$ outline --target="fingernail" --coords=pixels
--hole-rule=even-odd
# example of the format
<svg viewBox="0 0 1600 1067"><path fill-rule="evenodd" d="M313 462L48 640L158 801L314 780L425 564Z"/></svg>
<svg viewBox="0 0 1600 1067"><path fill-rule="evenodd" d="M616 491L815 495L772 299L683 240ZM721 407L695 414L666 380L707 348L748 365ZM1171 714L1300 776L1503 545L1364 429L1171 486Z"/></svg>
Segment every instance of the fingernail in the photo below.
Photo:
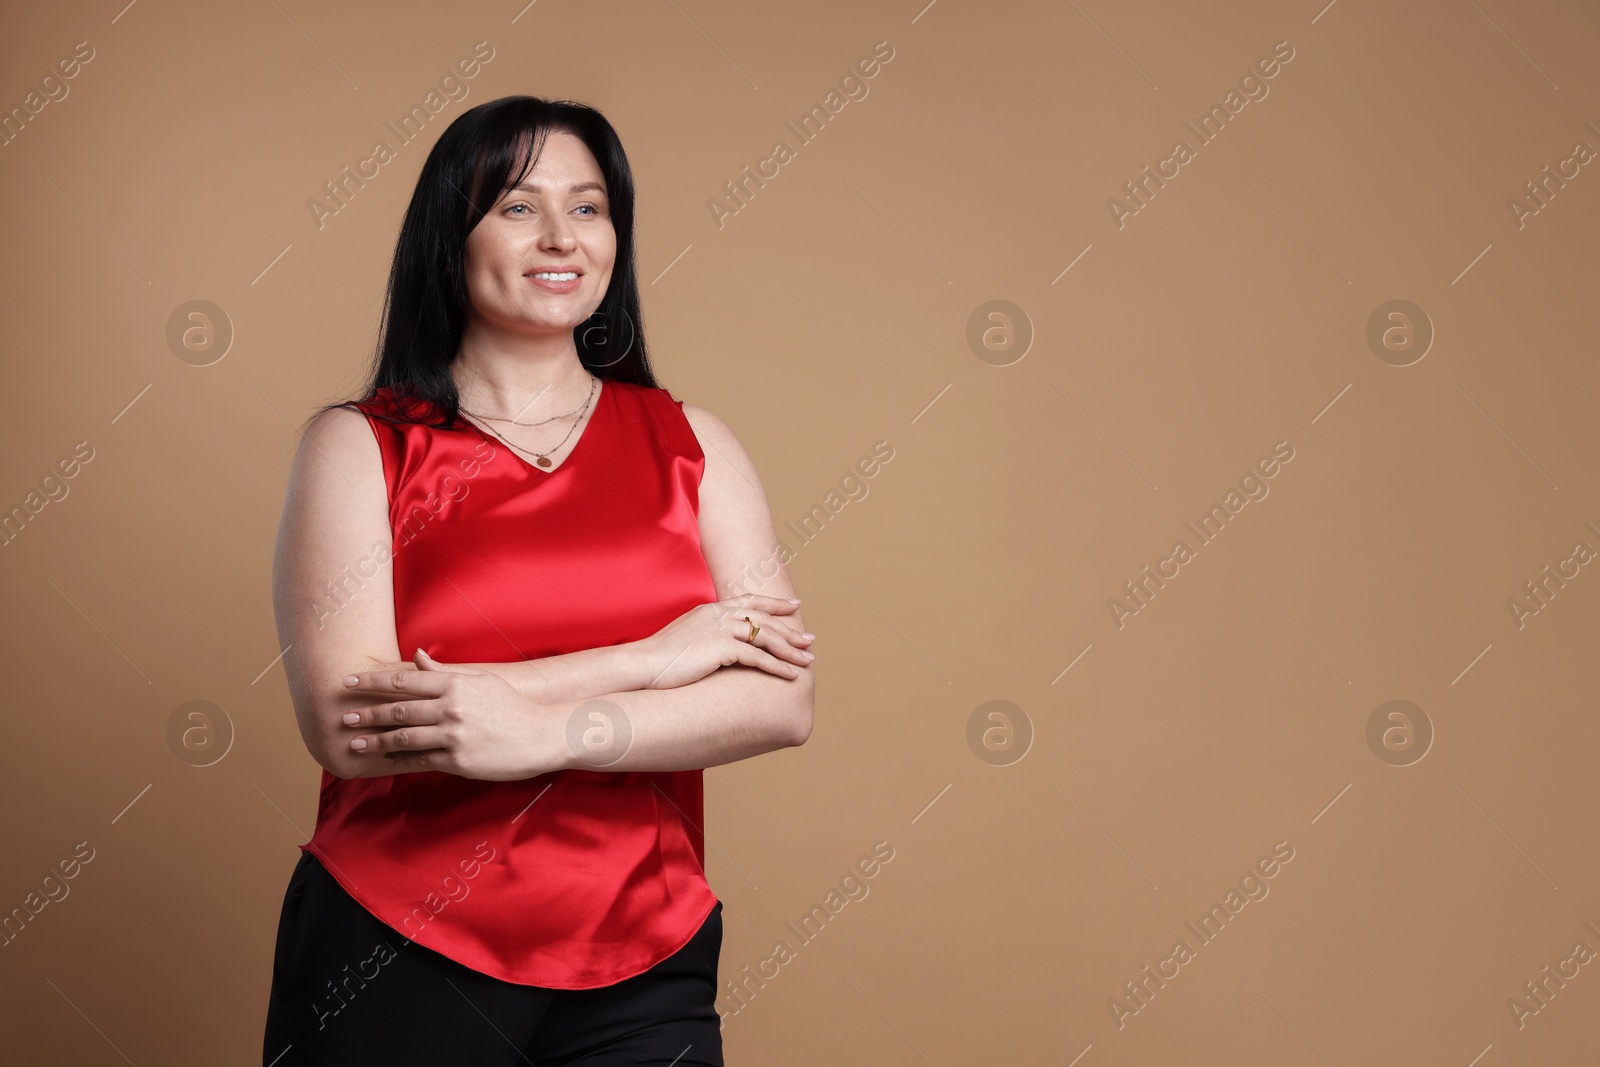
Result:
<svg viewBox="0 0 1600 1067"><path fill-rule="evenodd" d="M809 640L814 640L816 635L812 633L807 632L802 634L802 637Z"/></svg>
<svg viewBox="0 0 1600 1067"><path fill-rule="evenodd" d="M359 681L359 676L351 674L344 677L343 681L346 686L355 686Z"/></svg>
<svg viewBox="0 0 1600 1067"><path fill-rule="evenodd" d="M352 748L359 750L364 750L367 746L368 742L366 738L358 738L352 741Z"/></svg>
<svg viewBox="0 0 1600 1067"><path fill-rule="evenodd" d="M808 660L814 660L815 657L814 654L806 650L802 650L803 656Z"/></svg>
<svg viewBox="0 0 1600 1067"><path fill-rule="evenodd" d="M357 725L360 721L360 714L355 712L350 712L343 716L343 723L350 725Z"/></svg>
<svg viewBox="0 0 1600 1067"><path fill-rule="evenodd" d="M797 605L801 603L801 600L798 598L789 598L788 602Z"/></svg>

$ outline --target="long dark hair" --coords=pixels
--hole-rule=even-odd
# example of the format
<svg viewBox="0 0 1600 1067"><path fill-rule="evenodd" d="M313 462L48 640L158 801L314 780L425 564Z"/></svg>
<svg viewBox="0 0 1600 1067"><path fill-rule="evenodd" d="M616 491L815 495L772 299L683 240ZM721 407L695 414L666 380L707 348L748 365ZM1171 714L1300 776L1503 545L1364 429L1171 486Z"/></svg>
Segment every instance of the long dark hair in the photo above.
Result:
<svg viewBox="0 0 1600 1067"><path fill-rule="evenodd" d="M452 429L459 416L459 395L449 368L461 343L468 304L464 249L468 235L505 192L532 167L550 132L567 132L581 139L595 158L605 183L616 237L616 257L607 292L592 318L573 329L580 362L597 377L657 388L645 345L634 245L635 192L630 165L614 128L599 111L580 103L519 95L504 97L472 107L451 123L428 153L400 228L388 281L381 332L362 401L370 401L386 386L399 402L396 421L425 422L408 398L424 400L443 422L428 422ZM337 401L322 409L349 405L351 401Z"/></svg>

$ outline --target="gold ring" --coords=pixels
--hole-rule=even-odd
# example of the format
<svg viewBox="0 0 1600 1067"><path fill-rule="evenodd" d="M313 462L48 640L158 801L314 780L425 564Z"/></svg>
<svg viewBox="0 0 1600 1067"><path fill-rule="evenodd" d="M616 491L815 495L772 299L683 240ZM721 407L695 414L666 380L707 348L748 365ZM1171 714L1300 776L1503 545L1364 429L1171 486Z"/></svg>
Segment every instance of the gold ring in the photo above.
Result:
<svg viewBox="0 0 1600 1067"><path fill-rule="evenodd" d="M750 624L750 630L748 640L749 643L753 644L757 635L760 630L760 626L752 621L747 615L743 620Z"/></svg>

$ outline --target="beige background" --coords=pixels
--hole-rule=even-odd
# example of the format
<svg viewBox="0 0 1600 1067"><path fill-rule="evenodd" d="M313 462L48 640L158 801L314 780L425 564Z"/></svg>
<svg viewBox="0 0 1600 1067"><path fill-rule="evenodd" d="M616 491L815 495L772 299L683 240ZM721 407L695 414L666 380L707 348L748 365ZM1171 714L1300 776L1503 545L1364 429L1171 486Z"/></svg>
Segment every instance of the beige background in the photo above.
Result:
<svg viewBox="0 0 1600 1067"><path fill-rule="evenodd" d="M318 772L294 728L270 612L269 558L297 423L319 402L352 394L371 349L393 237L427 147L464 107L515 92L597 105L617 126L635 167L648 335L663 384L726 418L756 458L778 523L798 520L881 440L895 455L791 565L818 651L817 727L807 746L708 771L709 880L728 906L722 977L734 980L787 939L796 954L724 1024L730 1064L1544 1064L1590 1062L1600 1044L1600 965L1587 965L1519 1028L1507 1003L1583 943L1600 952L1595 699L1600 576L1588 565L1520 628L1507 602L1582 542L1600 551L1593 308L1600 174L1589 164L1520 229L1506 202L1584 141L1600 150L1600 17L1584 3L1264 4L722 3L208 4L13 4L0 43L7 110L82 39L96 55L0 154L9 394L0 503L17 506L80 440L95 454L0 555L8 707L0 912L19 906L81 841L95 856L0 954L0 1029L14 1063L256 1063L281 893L315 816ZM495 52L468 89L319 231L306 204L481 39ZM1295 458L1122 629L1106 605L1281 440ZM1419 304L1437 335L1421 361L1394 367L1367 346L1368 317L1395 298ZM190 699L218 704L235 735L222 760L197 768L168 746L167 722ZM235 334L224 357L195 367L168 348L168 319L197 298L218 304ZM995 298L1018 305L1035 335L1023 359L995 367L967 346L968 321ZM880 40L895 54L811 144L785 130ZM1295 55L1208 146L1186 130L1282 39ZM810 945L787 929L881 840L895 855ZM1280 841L1295 854L1210 945L1186 930ZM1183 136L1196 157L1120 230L1106 202ZM1411 700L1432 725L1432 746L1379 758L1366 733L1376 708ZM796 157L720 230L707 203L782 137ZM1107 1003L1183 938L1196 955L1120 1028ZM968 747L969 721L991 699L1021 707L1008 751Z"/></svg>

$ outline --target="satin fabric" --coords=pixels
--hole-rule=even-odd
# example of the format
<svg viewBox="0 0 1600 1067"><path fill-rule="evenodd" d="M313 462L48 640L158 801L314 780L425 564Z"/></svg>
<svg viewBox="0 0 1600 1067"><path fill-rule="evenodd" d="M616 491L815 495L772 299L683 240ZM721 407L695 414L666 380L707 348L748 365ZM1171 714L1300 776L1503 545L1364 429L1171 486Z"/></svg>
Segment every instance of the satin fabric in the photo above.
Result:
<svg viewBox="0 0 1600 1067"><path fill-rule="evenodd" d="M387 390L359 404L378 438L389 492L395 617L401 655L409 660L419 645L442 662L510 662L644 639L694 606L718 599L701 547L696 516L704 455L678 401L665 390L604 379L592 414L565 461L546 472L464 419L451 431L395 421L401 408ZM440 771L348 780L323 771L315 833L305 845L361 905L400 934L476 970L513 983L567 989L594 988L640 974L687 944L718 901L704 874L702 771L624 772L585 769L553 772L514 782L478 781ZM424 402L411 398L405 410L426 414Z"/></svg>

